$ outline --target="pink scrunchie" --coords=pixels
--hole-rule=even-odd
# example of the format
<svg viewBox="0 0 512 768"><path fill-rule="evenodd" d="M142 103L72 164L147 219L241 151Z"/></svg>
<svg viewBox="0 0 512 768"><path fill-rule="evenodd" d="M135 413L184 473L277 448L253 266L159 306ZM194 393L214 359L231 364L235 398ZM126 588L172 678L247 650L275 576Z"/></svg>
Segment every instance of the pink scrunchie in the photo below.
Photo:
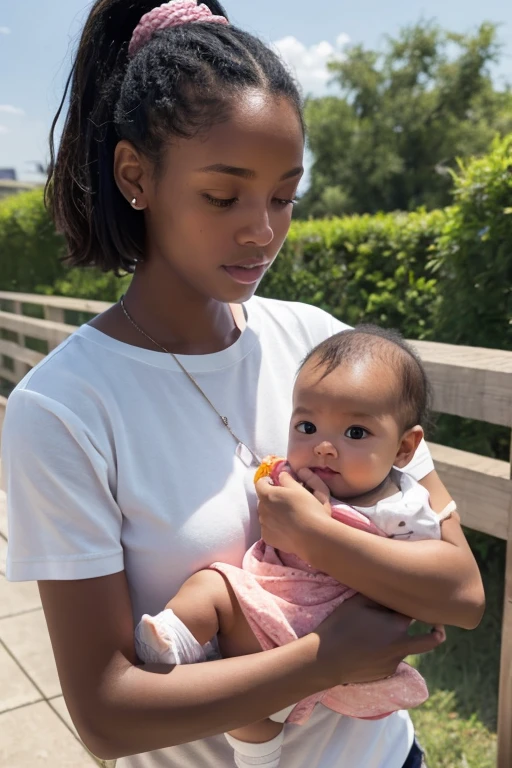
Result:
<svg viewBox="0 0 512 768"><path fill-rule="evenodd" d="M155 32L161 30L192 22L213 22L228 25L228 21L225 17L212 14L211 10L204 4L197 5L195 0L171 0L143 15L131 38L128 51L129 56L133 57L150 39Z"/></svg>

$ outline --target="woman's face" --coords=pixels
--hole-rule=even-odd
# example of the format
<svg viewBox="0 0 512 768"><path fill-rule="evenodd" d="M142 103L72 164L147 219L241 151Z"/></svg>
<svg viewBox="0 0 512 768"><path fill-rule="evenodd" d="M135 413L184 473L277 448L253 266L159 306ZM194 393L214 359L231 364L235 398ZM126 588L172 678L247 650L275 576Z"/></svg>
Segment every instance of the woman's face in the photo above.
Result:
<svg viewBox="0 0 512 768"><path fill-rule="evenodd" d="M302 173L304 141L301 125L294 106L285 98L275 98L257 91L246 91L234 104L230 120L213 127L207 134L190 139L175 140L165 154L163 172L156 182L144 184L144 199L147 236L148 270L156 263L165 268L156 270L160 280L168 269L173 285L180 290L224 302L243 302L253 295L260 281L278 254L288 232L292 215L293 202Z"/></svg>

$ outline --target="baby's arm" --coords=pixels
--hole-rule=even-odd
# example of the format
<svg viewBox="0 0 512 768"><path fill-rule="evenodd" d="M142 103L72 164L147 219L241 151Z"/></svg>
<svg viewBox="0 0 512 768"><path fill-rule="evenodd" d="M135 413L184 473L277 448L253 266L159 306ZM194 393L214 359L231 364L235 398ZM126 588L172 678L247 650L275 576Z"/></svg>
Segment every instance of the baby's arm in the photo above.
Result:
<svg viewBox="0 0 512 768"><path fill-rule="evenodd" d="M377 602L403 614L431 624L450 624L470 629L478 625L483 612L483 590L477 566L465 539L456 513L442 524L442 540L404 542L376 536L340 524L325 513L318 501L290 477L281 474L282 487L274 487L260 480L257 486L260 501L259 512L263 530L269 535L269 543L286 551L293 551L312 566L325 572ZM300 477L314 491L320 478L307 470L301 470ZM286 544L293 544L293 549L286 549Z"/></svg>
<svg viewBox="0 0 512 768"><path fill-rule="evenodd" d="M472 629L478 625L483 611L483 591L478 570L457 518L453 516L441 524L442 540L403 541L375 536L341 525L333 520L327 520L306 543L306 559L312 566L320 568L333 577L380 603L403 614L431 624L447 624Z"/></svg>

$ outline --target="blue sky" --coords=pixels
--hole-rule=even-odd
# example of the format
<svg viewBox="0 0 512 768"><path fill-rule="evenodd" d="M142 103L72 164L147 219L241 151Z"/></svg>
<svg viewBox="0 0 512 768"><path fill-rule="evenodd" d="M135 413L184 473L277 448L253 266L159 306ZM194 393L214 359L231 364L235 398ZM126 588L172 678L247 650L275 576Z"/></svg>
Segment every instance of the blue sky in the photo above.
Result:
<svg viewBox="0 0 512 768"><path fill-rule="evenodd" d="M386 34L396 34L400 27L423 18L435 18L443 27L462 32L473 29L484 20L503 23L499 34L504 45L504 60L494 74L499 81L512 80L512 4L501 0L405 0L314 0L224 0L233 22L276 44L290 64L294 67L306 91L317 93L326 92L326 61L348 41L378 47ZM47 160L47 134L69 69L73 47L90 4L84 0L25 0L18 2L11 0L0 5L0 167L16 167L19 178L38 180L29 162Z"/></svg>

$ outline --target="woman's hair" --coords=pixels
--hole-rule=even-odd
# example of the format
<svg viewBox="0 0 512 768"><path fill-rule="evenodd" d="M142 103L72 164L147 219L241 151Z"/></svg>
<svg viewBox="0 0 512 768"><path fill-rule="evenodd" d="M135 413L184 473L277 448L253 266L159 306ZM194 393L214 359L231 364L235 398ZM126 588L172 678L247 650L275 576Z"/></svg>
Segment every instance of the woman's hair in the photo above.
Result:
<svg viewBox="0 0 512 768"><path fill-rule="evenodd" d="M322 379L342 365L351 365L366 359L376 359L381 364L394 372L398 381L396 409L402 429L407 430L416 425L426 427L430 426L428 422L431 398L431 388L423 365L418 355L396 330L385 329L369 324L363 324L333 335L321 343L310 352L301 364L300 371L309 361L314 362L316 367L322 369Z"/></svg>
<svg viewBox="0 0 512 768"><path fill-rule="evenodd" d="M75 266L96 266L105 271L133 271L135 263L143 259L145 234L144 216L133 209L120 192L114 178L114 151L119 140L126 139L154 163L155 173L161 170L163 152L172 137L190 138L229 118L234 95L246 88L259 88L272 95L287 97L296 108L302 126L302 102L296 83L277 55L258 39L234 26L208 22L188 23L157 32L131 59L128 55L128 44L142 16L162 3L158 0L96 0L85 25L72 70L50 134L51 171L46 190L46 202L58 228L65 236L68 248L68 262ZM59 149L55 152L55 130L70 87L70 101ZM203 0L213 14L227 17L223 7L215 0Z"/></svg>

